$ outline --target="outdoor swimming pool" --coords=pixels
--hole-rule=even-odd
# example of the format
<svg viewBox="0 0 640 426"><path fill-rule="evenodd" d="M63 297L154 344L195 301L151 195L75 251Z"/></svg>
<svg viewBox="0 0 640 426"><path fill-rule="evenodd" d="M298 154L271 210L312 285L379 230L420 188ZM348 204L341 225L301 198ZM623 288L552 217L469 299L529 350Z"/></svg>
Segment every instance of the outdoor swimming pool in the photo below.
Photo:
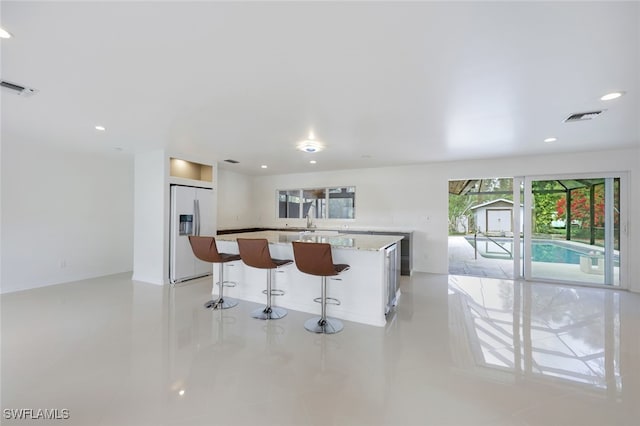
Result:
<svg viewBox="0 0 640 426"><path fill-rule="evenodd" d="M582 252L550 242L540 242L532 241L532 261L557 263L578 264L580 263L580 256L590 253L588 252Z"/></svg>
<svg viewBox="0 0 640 426"><path fill-rule="evenodd" d="M532 261L537 262L541 262L571 264L580 264L580 257L586 255L592 254L603 255L603 250L598 247L594 247L577 243L561 241L541 240L532 240ZM504 259L512 259L511 254L513 251L513 240L509 238L503 238L497 237L490 240L484 237L477 237L478 250L478 254L485 258ZM619 254L614 254L614 265L619 267ZM474 238L468 236L464 238L473 246L474 242ZM521 253L522 251L522 242L521 244Z"/></svg>

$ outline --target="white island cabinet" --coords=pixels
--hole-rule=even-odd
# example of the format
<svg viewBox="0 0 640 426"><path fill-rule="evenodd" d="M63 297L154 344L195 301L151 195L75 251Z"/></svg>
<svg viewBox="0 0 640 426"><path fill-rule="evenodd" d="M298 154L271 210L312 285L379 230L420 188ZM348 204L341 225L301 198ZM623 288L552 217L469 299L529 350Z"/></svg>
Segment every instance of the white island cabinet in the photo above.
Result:
<svg viewBox="0 0 640 426"><path fill-rule="evenodd" d="M325 235L311 232L307 233L276 231L253 232L221 235L216 236L218 251L228 253L238 253L237 238L266 238L269 242L271 256L278 259L294 259L291 241L323 242L331 244L334 264L350 264L350 269L337 276L328 278L328 296L340 300L340 305L328 305L328 315L337 318L377 326L383 326L387 323L385 315L400 293L397 283L399 275L399 265L397 245L403 236L349 234ZM293 264L274 271L273 289L282 289L286 295L273 298L273 305L316 315L320 315L320 305L312 300L320 296L321 278L302 273ZM225 279L239 282L236 287L225 288L225 295L231 297L262 304L266 303L266 296L261 292L266 289L267 271L246 266L241 261L225 267ZM214 277L217 277L219 264L214 264ZM217 294L218 289L215 285L212 293Z"/></svg>

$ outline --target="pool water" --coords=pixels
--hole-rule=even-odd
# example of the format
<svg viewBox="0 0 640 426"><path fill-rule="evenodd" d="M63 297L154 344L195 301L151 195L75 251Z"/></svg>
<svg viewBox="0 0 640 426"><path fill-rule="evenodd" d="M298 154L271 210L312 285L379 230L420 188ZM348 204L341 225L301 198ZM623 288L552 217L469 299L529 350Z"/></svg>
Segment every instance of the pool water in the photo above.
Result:
<svg viewBox="0 0 640 426"><path fill-rule="evenodd" d="M598 254L604 254L599 250L595 250L589 251L585 248L584 250L574 249L565 245L570 243L553 242L547 241L532 241L532 261L537 262L562 263L565 264L580 264L580 257L591 253L594 251ZM507 239L503 240L497 239L493 241L479 238L477 242L478 246L478 253L485 258L510 259L510 255L513 251L513 244L511 239ZM615 266L619 266L619 256L615 254L614 259ZM467 239L472 246L473 246L473 239Z"/></svg>
<svg viewBox="0 0 640 426"><path fill-rule="evenodd" d="M586 254L584 253L551 243L533 242L532 245L532 261L556 263L575 264L580 264L580 256Z"/></svg>

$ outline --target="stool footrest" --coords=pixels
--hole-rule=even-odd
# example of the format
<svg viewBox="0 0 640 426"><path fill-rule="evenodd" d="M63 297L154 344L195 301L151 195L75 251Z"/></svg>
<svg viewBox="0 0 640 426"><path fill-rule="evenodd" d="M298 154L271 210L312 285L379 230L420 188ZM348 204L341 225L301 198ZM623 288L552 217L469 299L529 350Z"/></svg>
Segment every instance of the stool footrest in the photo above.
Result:
<svg viewBox="0 0 640 426"><path fill-rule="evenodd" d="M281 296L285 295L285 294L284 290L278 289L272 289L271 291L271 295L274 296ZM261 292L266 295L267 295L267 291L266 289Z"/></svg>
<svg viewBox="0 0 640 426"><path fill-rule="evenodd" d="M227 280L223 281L223 286L226 287L235 287L238 283L239 282L233 281L225 281ZM220 285L220 281L217 281L216 284L219 285Z"/></svg>
<svg viewBox="0 0 640 426"><path fill-rule="evenodd" d="M341 305L341 303L338 299L330 297L327 297L326 299L326 303L328 304L337 305ZM322 298L320 297L318 297L313 299L315 303L322 303Z"/></svg>

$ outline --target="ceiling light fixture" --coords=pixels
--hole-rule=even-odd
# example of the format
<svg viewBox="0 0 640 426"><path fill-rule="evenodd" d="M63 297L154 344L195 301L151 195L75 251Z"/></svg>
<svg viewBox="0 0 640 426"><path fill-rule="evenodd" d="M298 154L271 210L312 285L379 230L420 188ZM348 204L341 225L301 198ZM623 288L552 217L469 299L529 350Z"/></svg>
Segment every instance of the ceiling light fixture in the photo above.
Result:
<svg viewBox="0 0 640 426"><path fill-rule="evenodd" d="M106 131L106 128L104 126L96 125L95 128L96 130L101 131Z"/></svg>
<svg viewBox="0 0 640 426"><path fill-rule="evenodd" d="M317 142L309 141L303 141L298 145L298 149L304 152L311 153L319 152L322 148Z"/></svg>
<svg viewBox="0 0 640 426"><path fill-rule="evenodd" d="M12 37L12 34L3 28L0 27L0 38L4 39L8 39Z"/></svg>
<svg viewBox="0 0 640 426"><path fill-rule="evenodd" d="M315 139L314 133L310 130L308 138L304 140L299 142L297 146L298 149L304 152L311 153L315 153L320 151L324 148L323 144Z"/></svg>
<svg viewBox="0 0 640 426"><path fill-rule="evenodd" d="M551 137L544 139L545 144L546 143L549 143L557 141L557 138L553 137Z"/></svg>
<svg viewBox="0 0 640 426"><path fill-rule="evenodd" d="M269 166L265 165L261 165L262 170L263 169L265 169Z"/></svg>
<svg viewBox="0 0 640 426"><path fill-rule="evenodd" d="M620 97L625 93L623 92L612 92L602 96L600 99L604 101L606 101L616 99Z"/></svg>
<svg viewBox="0 0 640 426"><path fill-rule="evenodd" d="M316 160L310 160L309 163L312 164L316 164L317 163Z"/></svg>

